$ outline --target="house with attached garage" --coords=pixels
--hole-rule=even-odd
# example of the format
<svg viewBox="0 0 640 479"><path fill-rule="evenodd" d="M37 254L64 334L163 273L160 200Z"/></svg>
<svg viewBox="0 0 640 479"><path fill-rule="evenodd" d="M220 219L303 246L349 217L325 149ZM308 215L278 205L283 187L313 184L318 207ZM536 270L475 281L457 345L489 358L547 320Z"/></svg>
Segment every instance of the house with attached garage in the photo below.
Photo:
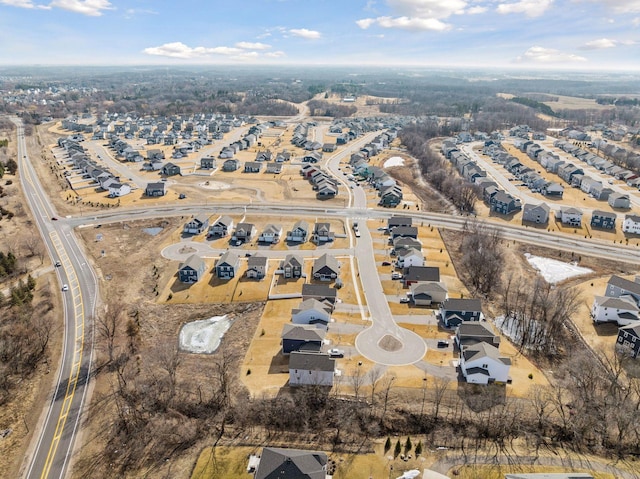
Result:
<svg viewBox="0 0 640 479"><path fill-rule="evenodd" d="M312 269L312 275L314 279L322 281L331 281L336 279L339 277L340 269L340 265L337 259L334 257L325 253L314 261Z"/></svg>
<svg viewBox="0 0 640 479"><path fill-rule="evenodd" d="M556 218L560 219L563 225L576 227L580 227L582 223L582 211L576 208L570 207L561 207L559 211L556 214Z"/></svg>
<svg viewBox="0 0 640 479"><path fill-rule="evenodd" d="M238 241L246 243L251 241L256 232L256 229L254 225L250 223L238 223L238 224L232 237L232 241Z"/></svg>
<svg viewBox="0 0 640 479"><path fill-rule="evenodd" d="M145 196L152 197L158 197L166 195L166 182L154 182L152 183L148 183L145 189Z"/></svg>
<svg viewBox="0 0 640 479"><path fill-rule="evenodd" d="M268 266L268 261L267 257L259 255L253 255L248 260L248 266L247 270L245 274L247 278L260 280L264 278L266 274Z"/></svg>
<svg viewBox="0 0 640 479"><path fill-rule="evenodd" d="M247 173L257 173L261 172L263 166L263 162L246 162L244 165L244 172Z"/></svg>
<svg viewBox="0 0 640 479"><path fill-rule="evenodd" d="M331 287L325 284L317 284L305 283L302 287L302 297L303 301L310 299L316 299L326 306L332 311L337 299L337 289Z"/></svg>
<svg viewBox="0 0 640 479"><path fill-rule="evenodd" d="M190 284L197 282L201 279L205 271L206 266L204 260L194 253L186 259L185 262L180 265L178 272L178 278L180 282Z"/></svg>
<svg viewBox="0 0 640 479"><path fill-rule="evenodd" d="M440 304L439 313L440 319L445 326L450 328L459 326L461 322L472 321L480 321L484 320L484 316L482 312L481 300L477 299L467 299L449 298Z"/></svg>
<svg viewBox="0 0 640 479"><path fill-rule="evenodd" d="M315 451L282 448L264 447L260 457L250 456L249 466L247 470L250 473L255 471L254 475L254 479L285 479L289 478L302 479L326 479L328 477L328 459L326 453Z"/></svg>
<svg viewBox="0 0 640 479"><path fill-rule="evenodd" d="M397 227L408 227L412 226L412 217L396 216L391 216L387 221L387 228L389 232L390 232Z"/></svg>
<svg viewBox="0 0 640 479"><path fill-rule="evenodd" d="M335 237L334 233L331 231L331 227L330 223L326 222L319 222L314 225L313 235L312 239L314 243L318 244L322 244L333 241Z"/></svg>
<svg viewBox="0 0 640 479"><path fill-rule="evenodd" d="M626 215L623 223L622 230L625 233L640 234L640 216L636 215Z"/></svg>
<svg viewBox="0 0 640 479"><path fill-rule="evenodd" d="M612 230L616 229L615 228L615 224L617 215L615 213L597 210L592 211L591 227L596 228Z"/></svg>
<svg viewBox="0 0 640 479"><path fill-rule="evenodd" d="M430 306L434 304L439 304L448 299L448 289L444 282L419 282L411 285L409 295L413 303L417 306Z"/></svg>
<svg viewBox="0 0 640 479"><path fill-rule="evenodd" d="M303 220L298 220L293 226L291 230L287 232L286 239L288 241L298 243L302 243L306 242L309 235L309 223Z"/></svg>
<svg viewBox="0 0 640 479"><path fill-rule="evenodd" d="M630 199L629 195L621 193L614 192L609 195L608 200L608 204L613 208L628 209L630 206Z"/></svg>
<svg viewBox="0 0 640 479"><path fill-rule="evenodd" d="M287 254L284 259L281 263L279 269L284 278L299 278L303 276L304 272L304 260L300 256L293 254Z"/></svg>
<svg viewBox="0 0 640 479"><path fill-rule="evenodd" d="M183 232L187 234L199 234L203 232L208 228L209 224L209 218L207 214L203 215L198 215L194 217L188 222L184 225Z"/></svg>
<svg viewBox="0 0 640 479"><path fill-rule="evenodd" d="M547 204L543 203L538 205L528 204L524 204L522 220L524 222L529 222L539 224L547 224L549 219L550 208Z"/></svg>
<svg viewBox="0 0 640 479"><path fill-rule="evenodd" d="M564 187L556 182L551 182L542 187L541 193L546 196L556 198L562 198L564 191Z"/></svg>
<svg viewBox="0 0 640 479"><path fill-rule="evenodd" d="M619 297L595 296L591 311L591 316L595 324L610 322L614 322L621 326L625 326L631 324L639 324L639 316L640 310L634 299L629 296L623 295Z"/></svg>
<svg viewBox="0 0 640 479"><path fill-rule="evenodd" d="M421 267L424 266L425 259L423 254L421 250L414 248L409 248L407 249L403 249L399 252L397 254L396 266L399 268L407 268L411 266L417 266Z"/></svg>
<svg viewBox="0 0 640 479"><path fill-rule="evenodd" d="M400 237L417 239L418 235L418 228L414 226L399 226L394 228L390 233L390 240L392 241L397 238Z"/></svg>
<svg viewBox="0 0 640 479"><path fill-rule="evenodd" d="M379 202L379 206L388 207L394 207L398 205L402 202L403 197L402 188L396 184L391 186L386 187L380 190L379 194L380 198Z"/></svg>
<svg viewBox="0 0 640 479"><path fill-rule="evenodd" d="M292 322L295 324L309 324L322 326L326 328L331 319L332 306L322 301L313 298L309 298L302 301L297 308L292 309Z"/></svg>
<svg viewBox="0 0 640 479"><path fill-rule="evenodd" d="M235 277L239 264L239 257L235 253L231 251L227 251L218 259L215 266L216 276L221 279L225 279L227 280Z"/></svg>
<svg viewBox="0 0 640 479"><path fill-rule="evenodd" d="M328 181L324 181L317 184L317 190L316 197L319 199L326 199L335 197L338 193L338 189L332 182Z"/></svg>
<svg viewBox="0 0 640 479"><path fill-rule="evenodd" d="M335 360L327 354L311 352L312 353L296 351L290 353L289 362L289 386L324 386L329 387L333 386L334 375L335 371ZM302 476L293 476L297 478Z"/></svg>
<svg viewBox="0 0 640 479"><path fill-rule="evenodd" d="M266 171L266 173L277 174L278 174L282 173L283 169L283 167L282 163L269 163L271 164L267 164Z"/></svg>
<svg viewBox="0 0 640 479"><path fill-rule="evenodd" d="M508 215L521 209L521 204L519 199L517 199L503 191L499 191L491 198L490 205L490 210L503 215Z"/></svg>
<svg viewBox="0 0 640 479"><path fill-rule="evenodd" d="M640 277L636 277L634 282L616 275L613 275L609 280L605 292L605 296L615 298L619 298L625 296L629 296L638 304L640 304Z"/></svg>
<svg viewBox="0 0 640 479"><path fill-rule="evenodd" d="M181 172L180 167L170 162L162 166L161 170L161 174L167 176L171 176L180 175Z"/></svg>
<svg viewBox="0 0 640 479"><path fill-rule="evenodd" d="M200 169L215 170L217 167L215 158L206 156L200 159Z"/></svg>
<svg viewBox="0 0 640 479"><path fill-rule="evenodd" d="M640 356L640 324L631 324L619 328L616 345L616 350L633 358Z"/></svg>
<svg viewBox="0 0 640 479"><path fill-rule="evenodd" d="M402 280L405 288L407 288L416 283L421 282L439 282L440 280L439 267L411 266L406 269Z"/></svg>
<svg viewBox="0 0 640 479"><path fill-rule="evenodd" d="M223 164L222 170L225 172L231 172L236 171L239 167L241 162L237 159L231 158L232 159L225 160Z"/></svg>
<svg viewBox="0 0 640 479"><path fill-rule="evenodd" d="M131 193L131 187L127 184L116 182L109 185L109 197L121 197L130 193Z"/></svg>
<svg viewBox="0 0 640 479"><path fill-rule="evenodd" d="M479 322L474 321L470 322L466 322L459 323L459 325L456 329L455 340L456 344L461 351L465 346L469 346L484 342L497 348L500 343L500 337L493 330L489 323L483 321Z"/></svg>
<svg viewBox="0 0 640 479"><path fill-rule="evenodd" d="M468 383L481 384L485 385L495 383L510 383L509 373L511 362L510 358L500 355L498 348L484 342L481 342L477 344L464 347L460 353L460 357L459 366L463 376Z"/></svg>
<svg viewBox="0 0 640 479"><path fill-rule="evenodd" d="M284 325L281 335L282 345L282 351L285 355L295 351L320 352L323 345L326 334L325 328L319 328L313 325L304 325L288 323Z"/></svg>
<svg viewBox="0 0 640 479"><path fill-rule="evenodd" d="M282 226L278 224L268 224L261 233L259 237L258 241L264 243L275 244L279 242L282 235Z"/></svg>
<svg viewBox="0 0 640 479"><path fill-rule="evenodd" d="M161 160L165 159L165 155L163 151L159 149L151 149L147 151L147 159L150 161L157 160Z"/></svg>
<svg viewBox="0 0 640 479"><path fill-rule="evenodd" d="M226 215L222 216L215 221L214 224L209 227L208 236L211 237L223 237L228 235L233 228L234 222L232 218Z"/></svg>

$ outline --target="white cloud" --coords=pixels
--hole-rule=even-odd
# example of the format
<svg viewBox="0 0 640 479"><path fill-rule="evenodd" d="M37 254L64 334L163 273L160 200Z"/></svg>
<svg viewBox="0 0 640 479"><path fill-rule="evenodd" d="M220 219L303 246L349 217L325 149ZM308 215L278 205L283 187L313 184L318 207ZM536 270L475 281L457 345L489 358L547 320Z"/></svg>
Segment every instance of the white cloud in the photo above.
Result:
<svg viewBox="0 0 640 479"><path fill-rule="evenodd" d="M125 11L125 18L130 19L136 16L141 15L156 15L160 14L156 11L149 9L144 9L130 8L126 10Z"/></svg>
<svg viewBox="0 0 640 479"><path fill-rule="evenodd" d="M216 47L212 48L206 47L190 47L181 42L170 42L157 47L150 47L143 50L142 52L150 55L163 56L174 58L181 58L186 59L204 57L212 55L222 55L226 56L237 55L244 53L242 49L230 47Z"/></svg>
<svg viewBox="0 0 640 479"><path fill-rule="evenodd" d="M238 42L234 45L238 48L250 50L266 50L271 48L271 45L266 44L258 42Z"/></svg>
<svg viewBox="0 0 640 479"><path fill-rule="evenodd" d="M321 33L317 31L311 30L304 28L300 29L290 29L289 32L290 34L307 39L318 39L321 37Z"/></svg>
<svg viewBox="0 0 640 479"><path fill-rule="evenodd" d="M21 8L32 9L36 8L39 9L50 9L50 7L46 5L38 5L34 4L32 0L0 0L0 4L5 5Z"/></svg>
<svg viewBox="0 0 640 479"><path fill-rule="evenodd" d="M476 14L480 14L485 13L488 9L485 7L478 6L474 6L466 10L466 13L469 14L473 15Z"/></svg>
<svg viewBox="0 0 640 479"><path fill-rule="evenodd" d="M365 19L361 19L356 21L356 24L362 29L366 29L370 27L372 25L376 23L376 19L372 18L367 18Z"/></svg>
<svg viewBox="0 0 640 479"><path fill-rule="evenodd" d="M386 0L389 6L395 14L402 16L422 18L432 18L441 19L446 18L454 14L462 14L468 3L466 0Z"/></svg>
<svg viewBox="0 0 640 479"><path fill-rule="evenodd" d="M596 40L590 41L584 44L580 49L587 50L594 50L611 48L616 47L618 43L617 41L605 38Z"/></svg>
<svg viewBox="0 0 640 479"><path fill-rule="evenodd" d="M286 56L285 52L281 51L272 51L274 52L269 52L265 53L265 56L271 58L278 58Z"/></svg>
<svg viewBox="0 0 640 479"><path fill-rule="evenodd" d="M426 18L408 17L402 16L404 17L379 17L374 20L381 28L397 28L416 31L422 30L433 31L442 31L450 29L452 26L434 18Z"/></svg>
<svg viewBox="0 0 640 479"><path fill-rule="evenodd" d="M89 16L100 16L103 14L103 10L110 10L114 8L108 0L55 0L50 3L50 7L55 7Z"/></svg>
<svg viewBox="0 0 640 479"><path fill-rule="evenodd" d="M601 4L608 9L612 10L615 14L640 13L640 0L578 0L578 1Z"/></svg>
<svg viewBox="0 0 640 479"><path fill-rule="evenodd" d="M632 24L637 27L640 26L640 17L637 17L632 20Z"/></svg>
<svg viewBox="0 0 640 479"><path fill-rule="evenodd" d="M522 13L529 17L537 17L543 14L552 4L554 0L521 0L514 3L505 3L499 4L496 10L498 13L503 14Z"/></svg>
<svg viewBox="0 0 640 479"><path fill-rule="evenodd" d="M533 46L526 51L522 56L516 58L517 62L553 63L579 62L583 62L587 60L586 58L573 54L565 53L555 49L546 48L538 46Z"/></svg>

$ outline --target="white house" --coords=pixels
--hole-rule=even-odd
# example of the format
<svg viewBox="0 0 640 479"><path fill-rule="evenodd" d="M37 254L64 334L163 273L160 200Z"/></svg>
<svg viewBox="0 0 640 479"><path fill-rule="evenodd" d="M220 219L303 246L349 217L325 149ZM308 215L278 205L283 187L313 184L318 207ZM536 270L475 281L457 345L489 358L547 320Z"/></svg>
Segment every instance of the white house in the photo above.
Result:
<svg viewBox="0 0 640 479"><path fill-rule="evenodd" d="M327 354L292 351L289 358L289 386L304 386L308 385L333 387L333 381L335 370L335 361Z"/></svg>
<svg viewBox="0 0 640 479"><path fill-rule="evenodd" d="M604 296L595 296L591 311L591 317L595 323L616 322L619 326L623 326L638 323L638 317L640 310L632 297L624 295L616 298Z"/></svg>
<svg viewBox="0 0 640 479"><path fill-rule="evenodd" d="M487 384L497 382L505 383L509 382L509 373L511 362L510 358L506 357L500 355L498 348L484 342L479 343L465 347L461 353L459 365L463 375L468 383Z"/></svg>
<svg viewBox="0 0 640 479"><path fill-rule="evenodd" d="M422 252L414 248L408 248L410 249L403 250L403 252L397 256L397 266L400 268L407 268L411 266L424 266L424 256Z"/></svg>
<svg viewBox="0 0 640 479"><path fill-rule="evenodd" d="M572 226L580 227L582 222L582 211L576 208L570 207L566 208L560 208L560 217L562 224Z"/></svg>
<svg viewBox="0 0 640 479"><path fill-rule="evenodd" d="M109 197L120 197L131 193L131 189L130 185L116 182L109 185Z"/></svg>
<svg viewBox="0 0 640 479"><path fill-rule="evenodd" d="M295 324L314 324L326 326L330 321L331 317L331 307L315 299L311 298L300 303L297 308L292 309L292 322Z"/></svg>
<svg viewBox="0 0 640 479"><path fill-rule="evenodd" d="M626 215L622 227L622 231L626 233L640 234L640 216L636 215Z"/></svg>
<svg viewBox="0 0 640 479"><path fill-rule="evenodd" d="M282 235L282 226L275 224L268 224L261 233L259 237L259 242L274 244L279 242Z"/></svg>

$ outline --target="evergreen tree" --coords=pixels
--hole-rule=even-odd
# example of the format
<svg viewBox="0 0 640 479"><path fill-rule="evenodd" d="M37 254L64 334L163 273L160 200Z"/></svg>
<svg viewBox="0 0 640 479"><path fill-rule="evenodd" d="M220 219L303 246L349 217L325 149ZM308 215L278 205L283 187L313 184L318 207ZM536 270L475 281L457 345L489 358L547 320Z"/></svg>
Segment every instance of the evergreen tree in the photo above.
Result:
<svg viewBox="0 0 640 479"><path fill-rule="evenodd" d="M416 457L420 455L421 455L422 451L422 444L420 440L416 446L415 451L415 453Z"/></svg>
<svg viewBox="0 0 640 479"><path fill-rule="evenodd" d="M394 456L398 456L400 454L402 447L400 442L399 439L398 439L395 446L394 452Z"/></svg>
<svg viewBox="0 0 640 479"><path fill-rule="evenodd" d="M384 451L385 453L389 451L391 447L391 442L390 437L387 437L384 447Z"/></svg>
<svg viewBox="0 0 640 479"><path fill-rule="evenodd" d="M407 439L405 445L405 454L412 450L412 445L410 437L407 437Z"/></svg>

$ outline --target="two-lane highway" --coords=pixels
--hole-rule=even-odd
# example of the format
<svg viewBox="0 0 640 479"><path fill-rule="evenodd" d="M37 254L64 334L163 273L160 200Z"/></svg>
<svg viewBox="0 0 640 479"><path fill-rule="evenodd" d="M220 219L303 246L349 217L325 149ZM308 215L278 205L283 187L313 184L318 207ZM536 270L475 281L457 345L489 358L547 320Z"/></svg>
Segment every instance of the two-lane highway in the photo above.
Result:
<svg viewBox="0 0 640 479"><path fill-rule="evenodd" d="M68 285L68 291L62 291L64 310L64 332L62 356L48 406L43 412L36 431L37 438L23 464L21 476L29 479L60 478L64 477L69 464L86 396L86 389L91 372L93 332L91 319L94 315L98 298L98 288L97 279L74 235L72 226L58 219L57 214L51 205L28 158L22 123L18 118L11 118L17 127L18 161L21 184L38 229L53 261L60 261L62 267L56 268L60 283Z"/></svg>

